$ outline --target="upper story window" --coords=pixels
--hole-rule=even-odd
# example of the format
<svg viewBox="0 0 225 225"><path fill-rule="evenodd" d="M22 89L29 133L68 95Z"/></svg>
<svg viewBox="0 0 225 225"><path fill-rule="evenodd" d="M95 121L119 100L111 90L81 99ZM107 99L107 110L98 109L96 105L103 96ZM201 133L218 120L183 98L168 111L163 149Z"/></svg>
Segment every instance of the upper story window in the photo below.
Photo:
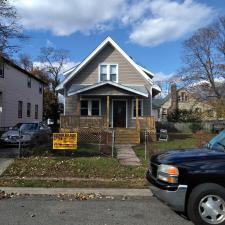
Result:
<svg viewBox="0 0 225 225"><path fill-rule="evenodd" d="M4 63L0 61L0 78L4 78Z"/></svg>
<svg viewBox="0 0 225 225"><path fill-rule="evenodd" d="M100 116L101 112L100 114L100 100L98 99L85 99L81 100L81 110L80 112L81 116Z"/></svg>
<svg viewBox="0 0 225 225"><path fill-rule="evenodd" d="M31 77L28 76L27 79L27 84L28 88L31 88Z"/></svg>
<svg viewBox="0 0 225 225"><path fill-rule="evenodd" d="M181 93L178 97L178 101L183 102L187 102L188 101L188 97L186 92L181 92Z"/></svg>
<svg viewBox="0 0 225 225"><path fill-rule="evenodd" d="M42 94L43 90L43 85L41 84L39 84L39 93Z"/></svg>
<svg viewBox="0 0 225 225"><path fill-rule="evenodd" d="M109 81L118 82L118 65L114 64L101 64L100 67L100 72L99 81Z"/></svg>
<svg viewBox="0 0 225 225"><path fill-rule="evenodd" d="M138 115L139 117L143 116L143 99L139 99L138 104ZM136 99L133 99L132 102L132 117L135 118L136 116Z"/></svg>

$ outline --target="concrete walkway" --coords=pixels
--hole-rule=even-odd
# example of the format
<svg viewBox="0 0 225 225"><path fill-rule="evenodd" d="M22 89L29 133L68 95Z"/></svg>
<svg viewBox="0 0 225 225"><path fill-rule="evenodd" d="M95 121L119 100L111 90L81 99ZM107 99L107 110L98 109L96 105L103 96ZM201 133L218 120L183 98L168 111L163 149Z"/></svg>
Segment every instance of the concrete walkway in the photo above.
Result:
<svg viewBox="0 0 225 225"><path fill-rule="evenodd" d="M109 195L114 196L136 196L145 197L152 196L152 192L148 189L124 189L104 188L44 188L14 187L0 187L0 191L4 191L7 193L27 194L34 195L60 195L58 194L67 195L72 195L78 193L90 194L92 193L99 194L105 196Z"/></svg>
<svg viewBox="0 0 225 225"><path fill-rule="evenodd" d="M15 159L7 158L0 158L0 176L7 168L14 160Z"/></svg>
<svg viewBox="0 0 225 225"><path fill-rule="evenodd" d="M117 145L115 146L117 150L117 158L119 161L121 165L133 166L137 166L141 165L140 159L137 157L131 145Z"/></svg>

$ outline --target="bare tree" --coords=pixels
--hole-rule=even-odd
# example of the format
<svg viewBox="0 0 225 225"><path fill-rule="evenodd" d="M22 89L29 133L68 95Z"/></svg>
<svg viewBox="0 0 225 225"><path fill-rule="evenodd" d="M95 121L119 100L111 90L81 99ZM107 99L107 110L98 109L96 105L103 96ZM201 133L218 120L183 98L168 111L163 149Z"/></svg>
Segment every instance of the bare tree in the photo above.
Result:
<svg viewBox="0 0 225 225"><path fill-rule="evenodd" d="M58 92L56 92L56 88L60 83L60 75L61 75L65 65L68 61L68 51L63 49L56 49L52 47L48 47L48 48L44 47L46 48L41 48L41 53L39 57L39 58L42 63L42 67L45 72L44 74L48 74L45 78L49 86L45 88L45 94L46 100L44 106L49 117L53 119L55 124L57 124L57 121L59 117L60 111L60 105L58 97Z"/></svg>
<svg viewBox="0 0 225 225"><path fill-rule="evenodd" d="M13 42L11 41L16 39L19 40L24 40L25 37L22 32L22 28L18 23L18 17L16 11L16 9L11 5L9 0L0 0L0 55L4 55L7 56L8 54L18 50L19 46Z"/></svg>
<svg viewBox="0 0 225 225"><path fill-rule="evenodd" d="M45 48L41 48L41 53L39 57L40 61L43 63L43 67L48 74L49 75L49 79L51 83L52 89L55 95L58 96L58 93L56 92L56 88L60 83L60 76L65 65L68 61L68 56L69 52L67 50L61 49L56 49L52 47L43 47Z"/></svg>
<svg viewBox="0 0 225 225"><path fill-rule="evenodd" d="M25 54L21 54L20 56L19 54L19 58L18 63L20 66L21 67L25 70L29 72L33 72L34 68L33 62L32 61L29 55Z"/></svg>
<svg viewBox="0 0 225 225"><path fill-rule="evenodd" d="M204 83L209 84L207 91L218 99L220 99L223 94L217 84L217 81L221 80L221 78L225 78L225 71L224 67L225 63L224 51L225 43L225 27L224 20L225 22L225 17L221 17L218 22L207 27L202 28L196 31L189 39L184 42L183 53L183 57L184 67L178 72L182 77L182 81L189 84L195 85L195 87L200 88Z"/></svg>

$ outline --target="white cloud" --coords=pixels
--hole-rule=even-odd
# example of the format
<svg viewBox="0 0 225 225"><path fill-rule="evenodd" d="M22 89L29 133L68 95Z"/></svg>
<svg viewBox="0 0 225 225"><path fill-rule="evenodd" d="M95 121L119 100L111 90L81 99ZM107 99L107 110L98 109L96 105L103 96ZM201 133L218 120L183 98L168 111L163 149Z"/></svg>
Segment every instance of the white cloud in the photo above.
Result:
<svg viewBox="0 0 225 225"><path fill-rule="evenodd" d="M145 46L155 46L168 41L175 40L209 23L213 17L214 13L213 9L203 4L190 0L179 1L165 0L150 0L145 2L145 12L142 12L142 17L137 20L133 25L133 29L130 35L130 40L135 43Z"/></svg>
<svg viewBox="0 0 225 225"><path fill-rule="evenodd" d="M154 81L161 82L169 81L174 75L174 73L164 74L166 73L160 72L156 72L154 77Z"/></svg>
<svg viewBox="0 0 225 225"><path fill-rule="evenodd" d="M62 75L63 73L64 72L78 65L79 63L80 62L69 61L65 63L61 71L60 72ZM35 64L33 65L40 68L44 68L47 64L48 65L47 61L46 63L44 62L36 61L32 64ZM59 64L57 62L53 62L53 66L58 67Z"/></svg>
<svg viewBox="0 0 225 225"><path fill-rule="evenodd" d="M17 9L20 16L21 16L22 22L25 28L32 29L38 29L49 30L56 35L69 35L75 32L79 31L87 33L94 29L100 30L108 28L106 24L119 17L124 4L124 0L94 0L69 0L65 1L59 0L17 0L13 2Z"/></svg>
<svg viewBox="0 0 225 225"><path fill-rule="evenodd" d="M112 29L115 22L123 26L129 33L129 39L133 42L145 46L153 46L179 38L210 22L214 14L214 10L205 4L192 0L103 0L69 0L65 1L59 0L11 0L16 7L23 23L24 27L28 29L47 30L56 35L62 36L69 35L76 32L82 32L88 34L92 31L104 31Z"/></svg>

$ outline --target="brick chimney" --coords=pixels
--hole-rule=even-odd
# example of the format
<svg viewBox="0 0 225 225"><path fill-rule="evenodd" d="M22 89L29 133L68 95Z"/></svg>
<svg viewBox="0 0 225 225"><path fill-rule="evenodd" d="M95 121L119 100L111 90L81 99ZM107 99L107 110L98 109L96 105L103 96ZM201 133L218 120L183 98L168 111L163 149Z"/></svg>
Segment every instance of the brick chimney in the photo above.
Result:
<svg viewBox="0 0 225 225"><path fill-rule="evenodd" d="M169 113L170 111L171 113L175 111L178 107L178 98L177 94L178 96L176 84L171 84L171 94L170 92L171 96L171 105L169 109Z"/></svg>

